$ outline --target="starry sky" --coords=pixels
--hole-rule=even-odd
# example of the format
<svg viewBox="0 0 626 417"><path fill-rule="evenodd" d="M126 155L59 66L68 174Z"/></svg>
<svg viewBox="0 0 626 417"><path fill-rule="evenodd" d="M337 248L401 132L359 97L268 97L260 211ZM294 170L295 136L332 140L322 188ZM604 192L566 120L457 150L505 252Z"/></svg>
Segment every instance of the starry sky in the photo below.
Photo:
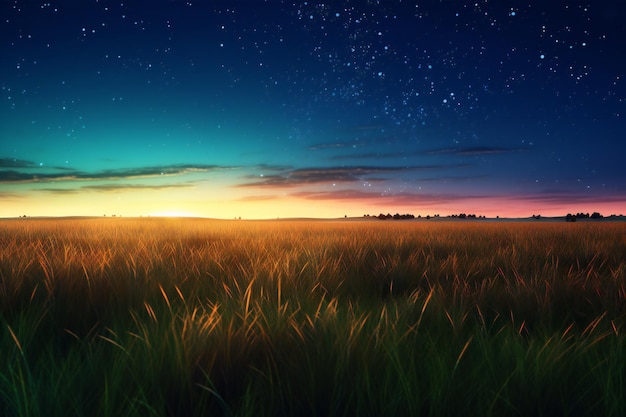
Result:
<svg viewBox="0 0 626 417"><path fill-rule="evenodd" d="M135 0L35 1L5 0L0 2L0 217L86 215L189 215L221 218L336 217L395 212L423 215L469 213L491 217L522 217L598 211L605 215L626 213L626 59L626 1L525 1L497 0L451 1L223 1Z"/></svg>

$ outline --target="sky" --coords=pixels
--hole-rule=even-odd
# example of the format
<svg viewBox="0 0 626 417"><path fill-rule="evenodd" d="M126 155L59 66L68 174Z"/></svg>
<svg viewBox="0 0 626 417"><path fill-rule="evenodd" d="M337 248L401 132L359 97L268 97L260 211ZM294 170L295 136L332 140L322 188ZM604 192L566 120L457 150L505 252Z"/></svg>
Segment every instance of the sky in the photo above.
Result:
<svg viewBox="0 0 626 417"><path fill-rule="evenodd" d="M550 216L581 212L626 215L626 59L626 1L446 1L226 1L132 0L34 1L7 0L0 2L0 217L33 216L109 216L184 215L219 218L336 217L402 213L444 216L459 213L506 217Z"/></svg>

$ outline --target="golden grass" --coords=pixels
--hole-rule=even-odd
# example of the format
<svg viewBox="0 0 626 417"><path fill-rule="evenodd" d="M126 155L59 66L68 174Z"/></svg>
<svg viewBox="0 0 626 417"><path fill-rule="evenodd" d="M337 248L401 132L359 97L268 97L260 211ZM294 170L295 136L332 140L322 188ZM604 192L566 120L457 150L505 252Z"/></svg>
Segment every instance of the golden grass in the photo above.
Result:
<svg viewBox="0 0 626 417"><path fill-rule="evenodd" d="M87 415L202 415L206 412L225 415L456 414L541 414L547 411L616 414L626 410L619 394L626 369L624 319L626 312L626 223L572 223L398 222L213 221L198 219L101 219L0 221L0 316L3 332L0 347L12 360L0 368L0 412L11 415L35 415L45 409L58 416L68 409Z"/></svg>

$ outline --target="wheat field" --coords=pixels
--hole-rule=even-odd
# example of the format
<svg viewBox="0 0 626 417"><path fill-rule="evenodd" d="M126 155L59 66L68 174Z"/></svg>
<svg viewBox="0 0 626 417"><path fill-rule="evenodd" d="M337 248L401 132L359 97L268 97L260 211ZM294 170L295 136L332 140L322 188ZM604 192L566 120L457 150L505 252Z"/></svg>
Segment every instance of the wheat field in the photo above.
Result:
<svg viewBox="0 0 626 417"><path fill-rule="evenodd" d="M589 416L626 414L626 224L615 222L576 223L449 221L224 221L197 219L25 219L0 221L0 416L352 416L551 415Z"/></svg>

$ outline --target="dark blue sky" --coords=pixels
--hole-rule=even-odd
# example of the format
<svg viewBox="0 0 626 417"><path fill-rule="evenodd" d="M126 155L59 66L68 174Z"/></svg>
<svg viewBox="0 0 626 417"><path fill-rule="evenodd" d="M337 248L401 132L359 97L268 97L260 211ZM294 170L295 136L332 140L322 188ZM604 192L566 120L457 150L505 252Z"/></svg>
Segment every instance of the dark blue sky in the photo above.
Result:
<svg viewBox="0 0 626 417"><path fill-rule="evenodd" d="M423 214L470 212L477 214L523 216L599 211L606 215L626 212L625 124L626 74L626 2L421 1L286 2L272 1L94 1L1 2L0 125L0 216L83 214L189 214L213 217L337 216L396 211Z"/></svg>

